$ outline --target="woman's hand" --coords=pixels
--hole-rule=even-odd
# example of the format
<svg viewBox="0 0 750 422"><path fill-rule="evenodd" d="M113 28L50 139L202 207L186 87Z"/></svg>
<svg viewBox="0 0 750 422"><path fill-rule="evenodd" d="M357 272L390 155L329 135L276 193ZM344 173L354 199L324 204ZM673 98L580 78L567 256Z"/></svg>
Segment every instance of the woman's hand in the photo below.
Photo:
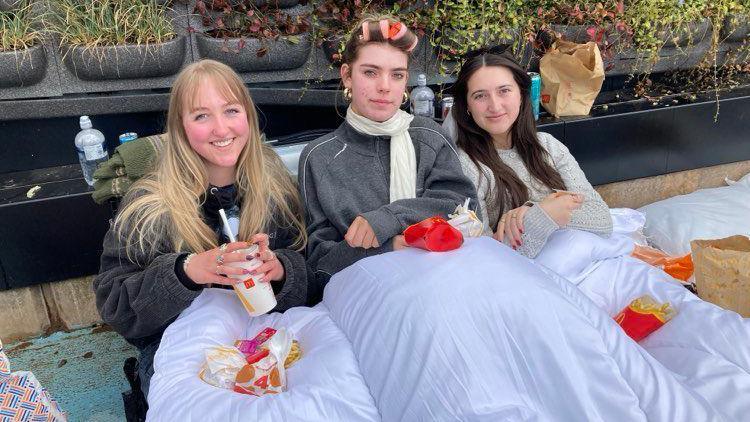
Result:
<svg viewBox="0 0 750 422"><path fill-rule="evenodd" d="M508 238L508 242L513 249L517 249L521 244L521 236L524 230L523 220L526 213L530 207L526 205L521 205L523 206L511 210L502 215L498 223L497 230L492 237L501 242L507 237Z"/></svg>
<svg viewBox="0 0 750 422"><path fill-rule="evenodd" d="M354 248L359 247L366 249L378 247L380 246L373 230L368 221L363 216L357 216L348 229L344 237L349 246Z"/></svg>
<svg viewBox="0 0 750 422"><path fill-rule="evenodd" d="M539 205L547 214L559 227L566 227L570 221L572 214L572 212L580 208L584 199L582 195L568 192L555 192L544 199Z"/></svg>
<svg viewBox="0 0 750 422"><path fill-rule="evenodd" d="M263 263L258 267L250 272L250 275L255 275L262 274L262 277L258 279L259 282L282 281L285 277L285 271L283 265L274 252L269 249L269 236L263 232L255 235L251 238L250 243L256 243L259 247L256 257L260 259Z"/></svg>
<svg viewBox="0 0 750 422"><path fill-rule="evenodd" d="M241 268L228 266L229 263L236 262L248 261L255 258L236 251L250 247L247 242L232 242L200 253L192 254L184 267L185 272L190 279L197 284L214 284L233 285L239 281L226 275L238 275L249 274L249 271Z"/></svg>
<svg viewBox="0 0 750 422"><path fill-rule="evenodd" d="M393 237L392 244L394 252L395 251L401 250L409 247L410 246L406 243L404 235L398 235Z"/></svg>

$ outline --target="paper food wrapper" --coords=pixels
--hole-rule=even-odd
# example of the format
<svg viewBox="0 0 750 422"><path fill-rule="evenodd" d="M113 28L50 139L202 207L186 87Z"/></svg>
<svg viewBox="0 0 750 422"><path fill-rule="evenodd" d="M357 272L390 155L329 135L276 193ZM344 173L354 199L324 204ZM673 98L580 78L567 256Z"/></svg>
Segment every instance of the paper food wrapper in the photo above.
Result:
<svg viewBox="0 0 750 422"><path fill-rule="evenodd" d="M615 320L631 338L637 342L641 340L662 326L674 316L675 312L669 303L658 303L650 295L644 295L634 300L614 318Z"/></svg>
<svg viewBox="0 0 750 422"><path fill-rule="evenodd" d="M198 376L205 382L216 387L227 389L233 389L235 380L238 373L246 363L245 355L240 350L235 347L223 346L218 346L207 349L205 352L206 361Z"/></svg>
<svg viewBox="0 0 750 422"><path fill-rule="evenodd" d="M259 396L266 394L276 394L286 390L286 369L301 358L302 353L298 342L292 339L292 335L282 328L278 330L267 326L252 339L237 340L234 347L226 346L217 346L206 350L206 361L199 374L201 379L211 385L241 393Z"/></svg>
<svg viewBox="0 0 750 422"><path fill-rule="evenodd" d="M635 245L634 250L631 256L641 260L653 266L660 268L674 278L686 283L694 273L694 264L690 254L682 256L669 256L664 252L647 246Z"/></svg>
<svg viewBox="0 0 750 422"><path fill-rule="evenodd" d="M247 364L238 372L235 380L234 391L258 396L281 393L286 390L286 369L284 365L292 346L292 337L284 329L280 329L255 353L246 357Z"/></svg>
<svg viewBox="0 0 750 422"><path fill-rule="evenodd" d="M464 238L473 237L481 237L483 230L483 224L474 211L468 208L470 200L468 198L463 205L459 205L453 213L449 215L450 220L447 220L449 224L460 231Z"/></svg>

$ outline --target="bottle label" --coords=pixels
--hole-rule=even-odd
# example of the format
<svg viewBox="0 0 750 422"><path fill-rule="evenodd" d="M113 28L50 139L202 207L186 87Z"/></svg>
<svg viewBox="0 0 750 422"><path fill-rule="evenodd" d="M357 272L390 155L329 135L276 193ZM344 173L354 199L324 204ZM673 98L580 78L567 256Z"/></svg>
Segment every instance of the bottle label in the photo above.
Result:
<svg viewBox="0 0 750 422"><path fill-rule="evenodd" d="M97 145L84 146L83 148L85 157L87 161L97 160L106 157L107 153L103 148L103 144L95 144Z"/></svg>
<svg viewBox="0 0 750 422"><path fill-rule="evenodd" d="M434 117L433 105L432 101L426 100L420 100L418 101L414 101L414 109L413 114L416 115Z"/></svg>

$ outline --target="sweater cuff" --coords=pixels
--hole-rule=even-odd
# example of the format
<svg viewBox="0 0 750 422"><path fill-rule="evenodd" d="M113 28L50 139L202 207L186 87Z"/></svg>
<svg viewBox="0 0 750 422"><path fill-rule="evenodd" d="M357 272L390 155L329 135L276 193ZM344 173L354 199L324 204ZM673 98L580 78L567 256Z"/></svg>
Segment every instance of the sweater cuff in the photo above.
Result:
<svg viewBox="0 0 750 422"><path fill-rule="evenodd" d="M366 219L372 228L380 245L384 245L392 238L402 232L402 227L398 219L385 209L381 208L376 210L370 211L362 214L362 217Z"/></svg>
<svg viewBox="0 0 750 422"><path fill-rule="evenodd" d="M273 311L282 312L292 307L305 305L307 298L307 269L305 261L300 253L287 249L280 249L273 251L284 267L285 277L283 284L276 282L271 282L273 287L274 284L280 285L280 290L276 293L277 305Z"/></svg>
<svg viewBox="0 0 750 422"><path fill-rule="evenodd" d="M524 232L521 238L522 242L518 250L521 254L530 258L536 257L546 243L549 236L554 232L560 228L537 203L526 212L524 219Z"/></svg>
<svg viewBox="0 0 750 422"><path fill-rule="evenodd" d="M194 291L200 291L203 287L192 280L186 273L184 269L184 262L188 255L189 254L185 253L179 255L175 262L175 273L179 281L187 288Z"/></svg>
<svg viewBox="0 0 750 422"><path fill-rule="evenodd" d="M170 297L187 305L188 305L201 293L202 289L196 290L189 289L187 286L183 285L176 274L175 266L180 254L175 253L173 254L166 254L159 257L156 259L173 260L172 265L161 265L162 270L156 283L161 285L159 286L155 286L157 289L165 291Z"/></svg>

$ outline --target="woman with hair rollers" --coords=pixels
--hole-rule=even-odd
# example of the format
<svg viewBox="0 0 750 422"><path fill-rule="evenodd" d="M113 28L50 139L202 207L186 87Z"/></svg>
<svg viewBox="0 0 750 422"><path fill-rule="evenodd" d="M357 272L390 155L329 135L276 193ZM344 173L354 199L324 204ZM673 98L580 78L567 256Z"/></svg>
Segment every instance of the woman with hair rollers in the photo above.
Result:
<svg viewBox="0 0 750 422"><path fill-rule="evenodd" d="M299 178L301 195L305 205L309 237L308 262L315 272L319 295L330 277L337 272L364 257L402 248L405 244L401 234L406 227L433 215L447 215L467 198L477 198L471 183L462 173L455 146L435 122L423 117L417 117L399 109L408 100L407 85L410 55L418 43L416 35L394 18L381 17L363 20L356 28L343 51L341 75L345 99L350 103L345 120L335 131L307 145L300 157Z"/></svg>

